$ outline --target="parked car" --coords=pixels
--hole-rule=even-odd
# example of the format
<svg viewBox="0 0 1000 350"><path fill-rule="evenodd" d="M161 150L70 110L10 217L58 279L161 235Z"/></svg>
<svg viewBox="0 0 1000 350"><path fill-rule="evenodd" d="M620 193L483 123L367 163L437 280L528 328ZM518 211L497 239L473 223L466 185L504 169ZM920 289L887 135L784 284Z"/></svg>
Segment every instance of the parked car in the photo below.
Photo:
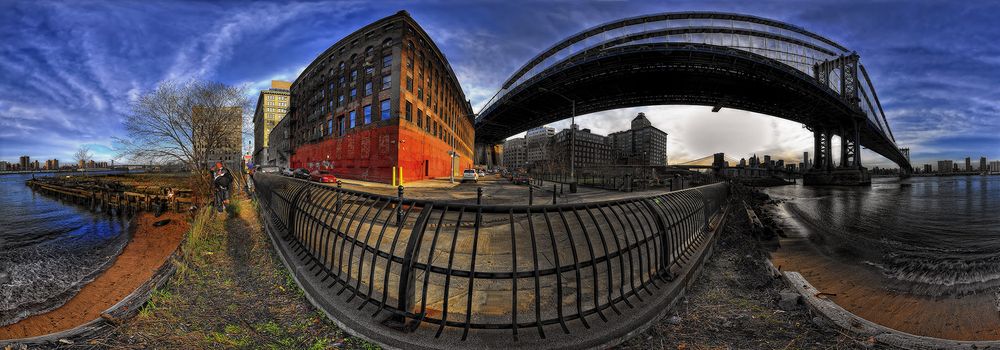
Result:
<svg viewBox="0 0 1000 350"><path fill-rule="evenodd" d="M289 176L289 177L293 176L293 172L292 169L286 168L281 168L280 170L280 174L284 176Z"/></svg>
<svg viewBox="0 0 1000 350"><path fill-rule="evenodd" d="M255 171L258 172L262 173L275 174L279 173L280 171L279 167L275 166L258 166Z"/></svg>
<svg viewBox="0 0 1000 350"><path fill-rule="evenodd" d="M317 170L310 173L310 180L313 181L323 183L336 183L337 179L330 171L324 170Z"/></svg>
<svg viewBox="0 0 1000 350"><path fill-rule="evenodd" d="M478 173L473 169L466 169L463 173L462 182L466 182L469 181L474 182L478 182Z"/></svg>
<svg viewBox="0 0 1000 350"><path fill-rule="evenodd" d="M513 174L511 177L511 181L512 183L517 185L522 184L528 184L529 180L527 176L523 174Z"/></svg>
<svg viewBox="0 0 1000 350"><path fill-rule="evenodd" d="M295 178L303 179L307 179L307 181L310 177L310 175L309 171L303 168L299 168L294 170L293 169L292 176Z"/></svg>
<svg viewBox="0 0 1000 350"><path fill-rule="evenodd" d="M481 177L485 177L487 175L485 170L480 169L480 170L477 171L479 176Z"/></svg>

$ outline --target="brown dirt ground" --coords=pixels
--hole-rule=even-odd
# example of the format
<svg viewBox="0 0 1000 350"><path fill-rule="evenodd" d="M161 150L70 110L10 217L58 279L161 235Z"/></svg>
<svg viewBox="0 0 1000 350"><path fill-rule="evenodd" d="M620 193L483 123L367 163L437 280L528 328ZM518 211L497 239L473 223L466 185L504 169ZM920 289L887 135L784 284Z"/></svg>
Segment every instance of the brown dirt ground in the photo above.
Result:
<svg viewBox="0 0 1000 350"><path fill-rule="evenodd" d="M183 214L167 213L159 218L154 218L152 214L142 213L136 221L137 226L132 239L110 267L93 281L82 288L79 293L62 306L49 312L32 316L10 325L0 328L0 339L11 339L38 336L73 328L100 317L100 314L129 295L154 274L177 248L188 228L188 223ZM168 225L153 228L152 223L164 219L172 219Z"/></svg>
<svg viewBox="0 0 1000 350"><path fill-rule="evenodd" d="M750 234L748 217L739 204L740 197L737 193L736 210L730 210L726 225L720 232L715 251L706 263L701 274L671 312L645 332L621 345L622 349L839 349L878 348L877 344L850 337L814 323L813 318L802 306L799 310L785 311L777 307L778 292L788 287L783 280L772 278L764 263L767 252Z"/></svg>
<svg viewBox="0 0 1000 350"><path fill-rule="evenodd" d="M803 239L786 239L781 242L782 247L772 254L772 261L775 266L782 266L783 270L798 272L820 291L837 294L829 298L843 308L863 318L891 328L913 334L947 339L966 340L1000 340L1000 315L994 306L995 300L992 295L980 294L958 297L947 297L935 298L894 292L882 287L887 285L882 275L865 267L836 261L824 256Z"/></svg>

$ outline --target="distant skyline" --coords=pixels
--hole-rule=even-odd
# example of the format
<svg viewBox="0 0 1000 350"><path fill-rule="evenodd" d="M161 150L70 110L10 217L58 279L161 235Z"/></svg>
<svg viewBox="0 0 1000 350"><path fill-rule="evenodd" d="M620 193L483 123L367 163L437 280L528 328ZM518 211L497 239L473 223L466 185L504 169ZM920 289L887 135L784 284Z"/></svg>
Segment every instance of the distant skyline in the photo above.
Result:
<svg viewBox="0 0 1000 350"><path fill-rule="evenodd" d="M433 1L421 2L261 2L141 1L7 1L0 16L0 72L0 90L0 160L15 162L21 154L40 160L56 158L66 163L81 144L91 147L97 160L113 160L111 136L125 136L121 121L130 101L166 80L205 79L249 87L251 96L275 79L292 81L317 55L342 37L375 20L405 9L420 23L447 56L475 110L479 110L513 71L545 48L581 30L619 18L659 12L714 11L743 13L787 22L825 36L859 52L876 88L899 146L911 148L914 167L940 160L962 160L966 157L1000 159L1000 101L995 85L1000 79L1000 32L993 24L1000 2L871 2L867 1L753 2L534 2L486 1L464 2ZM680 106L649 106L601 112L577 118L579 124L604 134L625 128L638 111L645 112L654 125L669 133L668 155L672 162L698 158L717 152L739 155L755 153L799 160L803 151L812 151L812 135L798 123L729 108L713 114L708 107ZM866 150L861 161L867 166L891 167L891 162ZM566 120L551 125L560 129L569 125Z"/></svg>

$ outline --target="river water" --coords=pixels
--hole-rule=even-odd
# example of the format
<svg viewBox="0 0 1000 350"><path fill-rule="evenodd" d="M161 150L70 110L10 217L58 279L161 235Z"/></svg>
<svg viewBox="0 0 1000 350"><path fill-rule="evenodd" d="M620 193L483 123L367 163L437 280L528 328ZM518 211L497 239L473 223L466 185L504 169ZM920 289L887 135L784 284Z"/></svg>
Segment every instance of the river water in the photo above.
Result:
<svg viewBox="0 0 1000 350"><path fill-rule="evenodd" d="M774 198L786 200L781 207L808 232L809 241L822 253L846 264L860 263L882 273L891 285L885 287L896 291L929 296L957 296L1000 289L1000 176L966 176L960 177L875 178L871 187L818 188L795 185L769 188L765 192Z"/></svg>
<svg viewBox="0 0 1000 350"><path fill-rule="evenodd" d="M114 258L121 252L128 240L125 219L101 213L93 213L83 206L57 200L52 197L34 192L24 184L31 174L0 175L0 284L0 326L13 323L25 317L57 308L75 295L83 285L89 282L113 262ZM34 176L53 176L53 174L37 174Z"/></svg>

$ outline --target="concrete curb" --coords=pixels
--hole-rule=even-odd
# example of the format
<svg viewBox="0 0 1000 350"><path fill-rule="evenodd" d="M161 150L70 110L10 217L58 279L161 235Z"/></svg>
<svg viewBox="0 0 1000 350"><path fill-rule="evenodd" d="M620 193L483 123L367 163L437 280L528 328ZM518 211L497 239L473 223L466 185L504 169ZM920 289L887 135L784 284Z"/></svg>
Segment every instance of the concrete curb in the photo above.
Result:
<svg viewBox="0 0 1000 350"><path fill-rule="evenodd" d="M952 340L916 335L892 329L864 319L844 309L831 300L820 298L816 296L820 291L815 288L798 272L786 271L781 274L785 280L801 297L801 301L807 306L811 313L822 318L828 326L842 331L846 334L873 340L877 343L897 348L918 350L933 349L1000 349L1000 341L968 341Z"/></svg>

